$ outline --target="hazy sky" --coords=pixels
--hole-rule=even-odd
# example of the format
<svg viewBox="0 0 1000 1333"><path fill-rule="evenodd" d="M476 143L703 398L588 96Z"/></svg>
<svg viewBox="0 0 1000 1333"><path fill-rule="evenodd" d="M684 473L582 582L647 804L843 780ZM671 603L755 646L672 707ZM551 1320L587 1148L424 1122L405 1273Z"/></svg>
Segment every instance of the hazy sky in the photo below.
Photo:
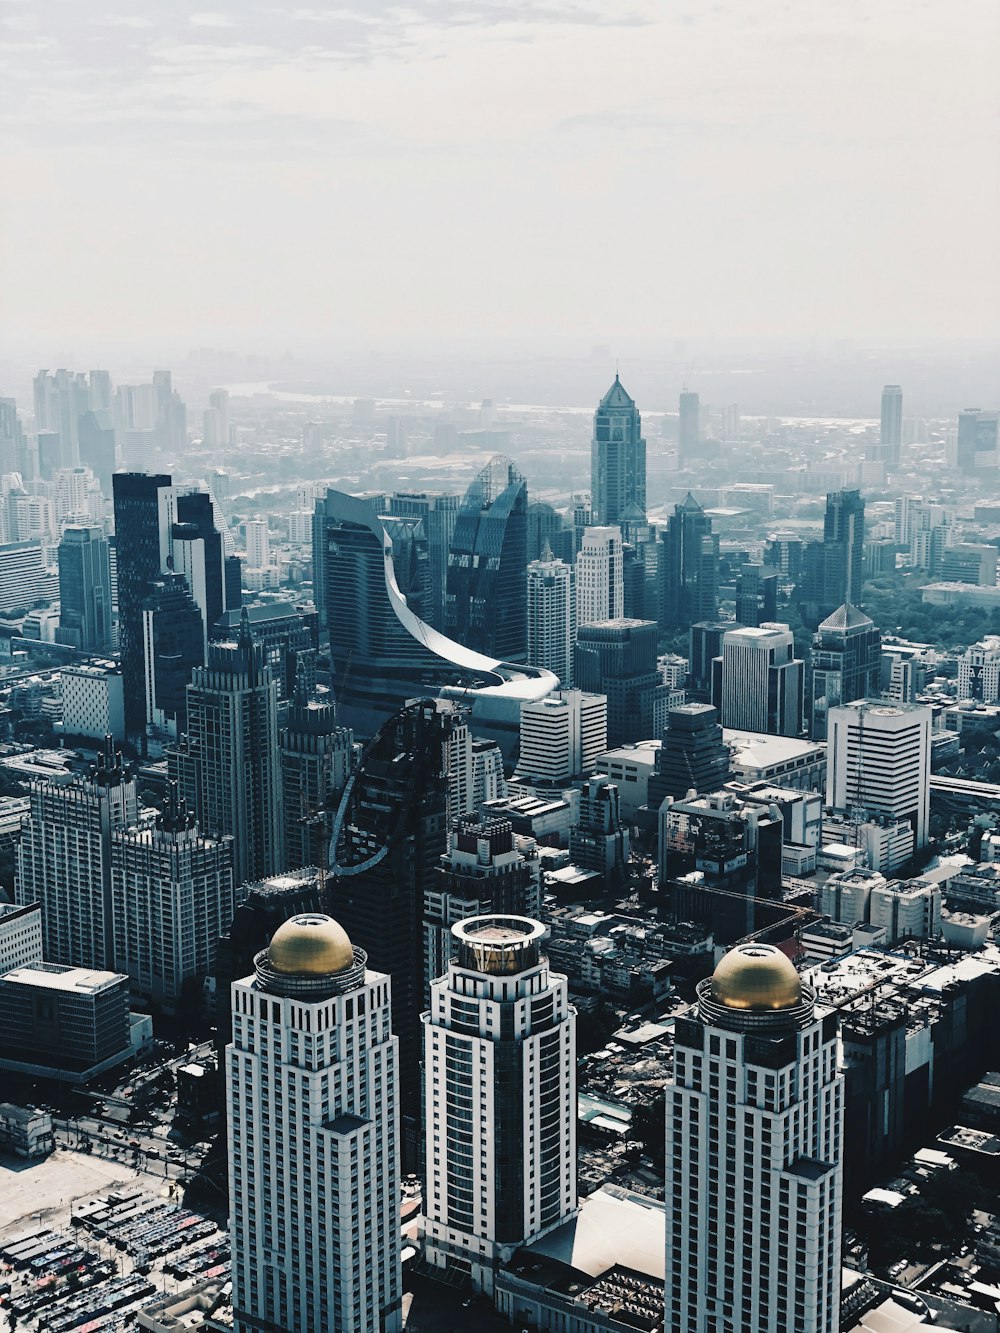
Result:
<svg viewBox="0 0 1000 1333"><path fill-rule="evenodd" d="M210 9L174 0L0 0L0 121L4 182L0 205L0 352L56 341L82 350L150 343L309 351L345 343L503 341L522 348L562 339L589 341L717 335L985 338L1000 333L1000 79L1000 9L995 0L701 0L418 0L398 6L221 0Z"/></svg>

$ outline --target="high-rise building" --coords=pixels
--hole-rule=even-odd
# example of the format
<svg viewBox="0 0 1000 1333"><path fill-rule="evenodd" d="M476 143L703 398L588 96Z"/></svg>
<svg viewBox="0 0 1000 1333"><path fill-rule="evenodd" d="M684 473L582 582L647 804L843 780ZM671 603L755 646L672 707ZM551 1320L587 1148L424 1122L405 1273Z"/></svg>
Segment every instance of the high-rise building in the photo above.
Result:
<svg viewBox="0 0 1000 1333"><path fill-rule="evenodd" d="M225 612L240 608L239 598L233 603L226 575L226 532L224 522L217 513L211 495L205 490L177 494L176 500L177 521L173 524L171 533L172 569L185 575L190 593L202 612L205 651L213 627Z"/></svg>
<svg viewBox="0 0 1000 1333"><path fill-rule="evenodd" d="M865 518L865 504L859 490L843 490L827 494L823 542L828 545L836 543L843 547L845 591L838 604L860 601L863 578L863 561Z"/></svg>
<svg viewBox="0 0 1000 1333"><path fill-rule="evenodd" d="M684 501L676 506L663 533L664 546L662 612L664 629L674 631L687 629L696 622L714 620L718 614L718 585L719 537L712 533L712 521L689 492Z"/></svg>
<svg viewBox="0 0 1000 1333"><path fill-rule="evenodd" d="M270 564L270 549L268 523L266 519L255 519L246 521L246 555L248 568L258 569Z"/></svg>
<svg viewBox="0 0 1000 1333"><path fill-rule="evenodd" d="M716 659L713 686L713 702L719 710L722 726L731 729L768 732L775 735L799 736L802 730L804 687L804 662L794 657L793 635L787 625L772 623L754 627L733 628L723 635L721 657Z"/></svg>
<svg viewBox="0 0 1000 1333"><path fill-rule="evenodd" d="M492 1294L495 1269L524 1244L562 1224L577 1208L576 1163L575 1014L568 1002L566 977L551 973L541 949L544 927L524 917L494 914L473 917L453 927L456 954L446 976L432 983L430 1009L423 1017L426 1144L425 1255L431 1266L467 1275L475 1289Z"/></svg>
<svg viewBox="0 0 1000 1333"><path fill-rule="evenodd" d="M290 868L325 865L335 807L350 775L353 759L353 736L350 730L338 725L335 705L331 697L310 699L302 683L289 705L285 723L278 735L283 801L285 860Z"/></svg>
<svg viewBox="0 0 1000 1333"><path fill-rule="evenodd" d="M916 850L926 845L929 819L931 708L923 706L857 701L829 710L828 718L826 805L836 810L911 822Z"/></svg>
<svg viewBox="0 0 1000 1333"><path fill-rule="evenodd" d="M701 414L699 394L683 388L679 396L678 451L681 467L698 457L701 436Z"/></svg>
<svg viewBox="0 0 1000 1333"><path fill-rule="evenodd" d="M575 535L572 526L567 523L563 516L553 505L540 501L533 501L528 504L527 511L528 528L527 551L529 563L543 558L547 545L549 549L549 555L572 565L576 552Z"/></svg>
<svg viewBox="0 0 1000 1333"><path fill-rule="evenodd" d="M210 642L207 664L197 667L187 688L187 732L168 753L168 772L193 811L204 834L214 837L230 834L234 839L234 869L236 886L276 873L285 868L284 829L277 729L277 687L261 645L253 641L245 617L237 642Z"/></svg>
<svg viewBox="0 0 1000 1333"><path fill-rule="evenodd" d="M395 517L422 518L427 544L428 576L428 597L421 616L431 625L443 632L445 628L445 611L447 584L448 557L461 498L453 493L398 492L389 497L388 512ZM314 578L317 606L322 606L321 591Z"/></svg>
<svg viewBox="0 0 1000 1333"><path fill-rule="evenodd" d="M449 552L446 601L446 631L463 646L506 662L518 663L527 661L526 567L527 563L527 483L509 459L497 455L477 476L468 489L457 515Z"/></svg>
<svg viewBox="0 0 1000 1333"><path fill-rule="evenodd" d="M35 600L50 600L55 591L48 573L42 545L36 541L16 541L0 545L0 612L27 610Z"/></svg>
<svg viewBox="0 0 1000 1333"><path fill-rule="evenodd" d="M116 829L111 835L111 876L115 967L130 977L133 992L168 1010L175 1010L184 998L196 1003L198 996L187 992L214 972L216 944L223 930L231 923L235 906L232 838L205 838L174 785L169 783L166 804L152 826Z"/></svg>
<svg viewBox="0 0 1000 1333"><path fill-rule="evenodd" d="M34 411L36 432L58 436L58 467L76 467L79 463L79 418L90 409L88 380L85 374L60 369L54 372L39 370L34 379Z"/></svg>
<svg viewBox="0 0 1000 1333"><path fill-rule="evenodd" d="M607 748L608 722L608 702L604 694L562 689L534 703L525 704L521 711L520 752L515 776L518 781L534 784L553 784L568 783L576 777L589 775L594 770L598 756Z"/></svg>
<svg viewBox="0 0 1000 1333"><path fill-rule="evenodd" d="M576 603L573 567L555 558L547 545L541 559L530 562L527 569L528 660L533 664L553 672L565 688L572 684L573 647L576 629Z"/></svg>
<svg viewBox="0 0 1000 1333"><path fill-rule="evenodd" d="M58 552L60 605L60 621L57 640L91 653L108 651L112 637L112 616L109 555L107 542L102 528L91 526L69 526L64 529Z"/></svg>
<svg viewBox="0 0 1000 1333"><path fill-rule="evenodd" d="M715 707L707 703L691 702L669 708L661 745L656 755L654 771L649 777L647 803L650 811L658 811L664 798L683 799L691 790L700 795L720 790L729 777L731 757Z"/></svg>
<svg viewBox="0 0 1000 1333"><path fill-rule="evenodd" d="M827 716L831 708L857 700L877 697L880 691L881 637L872 620L852 605L845 604L820 624L814 639L810 661L809 734L811 740L825 740L827 736Z"/></svg>
<svg viewBox="0 0 1000 1333"><path fill-rule="evenodd" d="M986 703L992 703L1000 699L1000 636L987 635L979 642L970 646L958 659L958 699L973 699Z"/></svg>
<svg viewBox="0 0 1000 1333"><path fill-rule="evenodd" d="M724 621L706 621L693 624L689 632L689 670L686 687L688 701L710 702L712 696L715 659L722 655L722 641L725 634L736 628L741 628L740 623Z"/></svg>
<svg viewBox="0 0 1000 1333"><path fill-rule="evenodd" d="M646 522L646 442L641 433L641 418L634 401L623 388L617 374L614 383L602 399L595 414L592 444L592 521L598 525L615 525L621 528Z"/></svg>
<svg viewBox="0 0 1000 1333"><path fill-rule="evenodd" d="M605 774L596 774L585 781L581 788L579 819L570 832L569 851L573 864L601 875L607 892L619 891L624 887L629 856L629 835L622 821L619 787Z"/></svg>
<svg viewBox="0 0 1000 1333"><path fill-rule="evenodd" d="M209 407L203 412L203 445L207 448L226 448L230 442L229 393L227 389L216 389L209 394Z"/></svg>
<svg viewBox="0 0 1000 1333"><path fill-rule="evenodd" d="M499 741L507 755L516 750L519 704L544 696L559 685L554 674L533 666L518 666L478 654L434 629L410 611L395 579L391 542L373 507L365 500L330 489L317 506L314 549L325 564L325 587L333 685L342 721L360 736L372 735L409 700L435 695L459 699L471 709L475 734ZM525 587L521 585L522 614L527 625Z"/></svg>
<svg viewBox="0 0 1000 1333"><path fill-rule="evenodd" d="M1000 412L969 408L960 412L953 451L949 448L947 460L948 464L966 473L973 473L982 468L995 469L1000 461Z"/></svg>
<svg viewBox="0 0 1000 1333"><path fill-rule="evenodd" d="M897 468L900 463L902 435L902 390L900 385L887 385L883 388L881 400L880 435L880 447L882 460L888 467Z"/></svg>
<svg viewBox="0 0 1000 1333"><path fill-rule="evenodd" d="M814 990L801 981L791 961L773 945L740 944L723 957L712 977L699 983L697 1011L677 1020L674 1071L666 1092L666 1209L665 1328L700 1333L729 1329L743 1333L836 1333L840 1316L844 1080L839 1068L836 1013L817 1014Z"/></svg>
<svg viewBox="0 0 1000 1333"><path fill-rule="evenodd" d="M33 475L25 468L25 435L17 410L16 399L0 397L0 477L19 472L24 482Z"/></svg>
<svg viewBox="0 0 1000 1333"><path fill-rule="evenodd" d="M777 594L778 577L777 572L758 562L747 562L740 565L736 589L736 621L742 625L754 627L775 620L777 615Z"/></svg>
<svg viewBox="0 0 1000 1333"><path fill-rule="evenodd" d="M402 1329L398 1166L397 1042L391 1033L390 978L367 968L366 956L331 917L308 913L285 922L255 959L254 972L232 987L232 1041L226 1050L233 1323L236 1333L340 1332L397 1333Z"/></svg>
<svg viewBox="0 0 1000 1333"><path fill-rule="evenodd" d="M149 592L142 604L142 618L146 728L175 740L187 730L187 690L195 669L205 663L204 621L202 611L191 594L184 574L167 572L149 585Z"/></svg>
<svg viewBox="0 0 1000 1333"><path fill-rule="evenodd" d="M607 744L616 747L660 732L665 722L670 692L656 666L657 628L655 622L620 618L579 627L574 658L574 679L582 692L607 695Z"/></svg>
<svg viewBox="0 0 1000 1333"><path fill-rule="evenodd" d="M423 913L424 963L424 987L422 1004L427 1005L431 983L444 976L455 953L455 938L451 929L466 917L492 913L538 918L542 904L541 875L537 845L534 840L514 834L510 821L499 817L470 815L454 821L448 836L448 844L424 898Z"/></svg>
<svg viewBox="0 0 1000 1333"><path fill-rule="evenodd" d="M423 700L409 704L384 725L369 745L338 807L330 850L331 902L338 919L365 950L374 966L392 977L394 997L393 1028L400 1040L399 1069L399 1099L405 1160L409 1170L420 1162L420 1014L423 977L422 910L441 855L447 849L449 740L454 729L465 727L464 715L451 706Z"/></svg>
<svg viewBox="0 0 1000 1333"><path fill-rule="evenodd" d="M587 527L583 532L575 568L576 592L576 627L622 617L624 612L623 553L621 531L617 526Z"/></svg>
<svg viewBox="0 0 1000 1333"><path fill-rule="evenodd" d="M23 825L16 856L15 897L19 905L39 902L42 907L45 959L54 963L98 969L111 968L114 954L111 849L112 831L135 824L138 811L135 779L110 745L88 776L34 780L31 784L29 814Z"/></svg>
<svg viewBox="0 0 1000 1333"><path fill-rule="evenodd" d="M119 617L119 643L125 686L125 712L126 728L130 736L142 736L145 730L147 710L144 670L143 606L154 585L169 568L172 527L175 520L175 495L170 476L165 474L115 473L113 480L117 574L117 601Z"/></svg>

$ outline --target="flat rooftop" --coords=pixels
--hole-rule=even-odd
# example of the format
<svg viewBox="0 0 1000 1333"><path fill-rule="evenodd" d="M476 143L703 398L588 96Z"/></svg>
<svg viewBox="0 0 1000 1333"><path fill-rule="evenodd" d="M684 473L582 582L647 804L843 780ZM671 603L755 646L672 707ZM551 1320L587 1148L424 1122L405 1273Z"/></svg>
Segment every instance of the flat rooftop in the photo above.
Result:
<svg viewBox="0 0 1000 1333"><path fill-rule="evenodd" d="M826 753L825 746L814 742L781 736L723 728L724 742L736 751L735 762L744 767L764 768L801 761L825 761Z"/></svg>
<svg viewBox="0 0 1000 1333"><path fill-rule="evenodd" d="M665 1268L664 1243L664 1203L606 1184L584 1201L576 1217L526 1247L529 1252L548 1257L595 1278L620 1263L626 1263L630 1269L662 1282Z"/></svg>
<svg viewBox="0 0 1000 1333"><path fill-rule="evenodd" d="M67 993L78 993L95 994L129 979L124 975L113 972L40 962L21 966L3 975L0 981Z"/></svg>

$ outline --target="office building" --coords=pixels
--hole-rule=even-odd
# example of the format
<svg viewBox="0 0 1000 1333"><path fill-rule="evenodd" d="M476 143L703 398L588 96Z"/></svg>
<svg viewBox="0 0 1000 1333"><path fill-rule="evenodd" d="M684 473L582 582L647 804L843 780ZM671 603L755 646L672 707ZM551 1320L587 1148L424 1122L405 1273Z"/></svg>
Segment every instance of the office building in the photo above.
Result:
<svg viewBox="0 0 1000 1333"><path fill-rule="evenodd" d="M246 558L248 568L258 569L270 564L270 549L268 523L266 519L247 520L245 525L246 539Z"/></svg>
<svg viewBox="0 0 1000 1333"><path fill-rule="evenodd" d="M169 474L115 473L113 481L119 646L125 686L125 722L129 736L141 737L145 731L147 717L144 657L143 607L154 585L169 568L172 526L175 520L175 494Z"/></svg>
<svg viewBox="0 0 1000 1333"><path fill-rule="evenodd" d="M576 630L576 603L573 566L555 558L547 545L542 558L529 563L527 569L528 660L534 665L552 672L565 688L572 685L573 648Z"/></svg>
<svg viewBox="0 0 1000 1333"><path fill-rule="evenodd" d="M186 998L189 1005L197 1003L199 983L214 972L216 943L231 922L235 908L232 837L206 838L172 782L164 806L152 826L118 829L111 836L111 873L115 968L130 977L132 993L167 1011L175 1011Z"/></svg>
<svg viewBox="0 0 1000 1333"><path fill-rule="evenodd" d="M839 606L860 601L863 584L864 554L865 504L858 489L827 493L823 541L810 543L804 550L801 591L804 616L811 621L829 616Z"/></svg>
<svg viewBox="0 0 1000 1333"><path fill-rule="evenodd" d="M605 774L597 774L587 779L581 787L579 819L570 834L569 845L570 859L575 866L601 875L605 891L616 892L624 888L629 857L629 835L623 824L618 786Z"/></svg>
<svg viewBox="0 0 1000 1333"><path fill-rule="evenodd" d="M125 740L124 707L124 683L120 666L112 660L77 665L67 664L60 668L62 715L62 731L64 735L103 741L109 734L118 744Z"/></svg>
<svg viewBox="0 0 1000 1333"><path fill-rule="evenodd" d="M427 1005L432 981L444 976L455 953L455 938L451 929L465 918L486 913L538 917L542 906L541 873L537 846L532 839L514 834L510 821L501 817L469 815L454 821L448 835L447 851L443 852L423 901L424 972L423 1004Z"/></svg>
<svg viewBox="0 0 1000 1333"><path fill-rule="evenodd" d="M550 972L541 948L544 927L524 917L493 914L470 918L453 927L456 949L446 976L432 983L430 1009L423 1017L426 1144L425 1257L433 1267L467 1277L474 1289L493 1295L495 1270L520 1246L560 1225L577 1211L575 1015L568 1002L566 978Z"/></svg>
<svg viewBox="0 0 1000 1333"><path fill-rule="evenodd" d="M54 372L39 370L34 379L34 414L36 432L55 436L58 441L57 466L62 467L76 467L79 463L79 419L90 407L90 392L86 374L60 369Z"/></svg>
<svg viewBox="0 0 1000 1333"><path fill-rule="evenodd" d="M15 541L0 545L0 613L26 610L37 600L51 601L57 593L57 582L48 573L42 545L36 541Z"/></svg>
<svg viewBox="0 0 1000 1333"><path fill-rule="evenodd" d="M941 552L940 571L941 578L944 582L959 583L981 587L994 587L997 582L997 570L998 548L990 543L978 543L952 542Z"/></svg>
<svg viewBox="0 0 1000 1333"><path fill-rule="evenodd" d="M749 562L741 565L737 579L736 592L736 619L738 623L751 627L774 621L777 615L778 574L757 562Z"/></svg>
<svg viewBox="0 0 1000 1333"><path fill-rule="evenodd" d="M540 501L531 501L527 508L528 531L527 550L529 563L543 558L547 546L551 557L573 564L576 551L575 535L573 528L553 505Z"/></svg>
<svg viewBox="0 0 1000 1333"><path fill-rule="evenodd" d="M285 860L289 868L326 864L335 807L350 775L353 761L353 736L350 730L338 725L336 708L331 696L310 698L303 685L296 692L288 707L285 724L278 733L283 801Z"/></svg>
<svg viewBox="0 0 1000 1333"><path fill-rule="evenodd" d="M662 627L669 631L688 630L695 622L714 621L718 614L718 587L719 537L712 532L712 521L689 492L684 501L676 506L663 533L663 562Z"/></svg>
<svg viewBox="0 0 1000 1333"><path fill-rule="evenodd" d="M463 499L456 518L448 560L446 603L446 628L449 635L466 648L505 661L522 664L527 658L526 572L527 563L527 483L510 460L498 455L478 474Z"/></svg>
<svg viewBox="0 0 1000 1333"><path fill-rule="evenodd" d="M687 465L698 457L700 450L701 431L699 394L685 389L680 392L679 399L678 450L679 462L682 467Z"/></svg>
<svg viewBox="0 0 1000 1333"><path fill-rule="evenodd" d="M331 917L319 913L295 916L277 929L268 947L257 954L253 972L232 987L232 1041L226 1050L226 1076L233 1323L236 1333L301 1333L305 1330L399 1333L402 1327L398 1166L397 1041L391 1034L390 978L368 968L366 955Z"/></svg>
<svg viewBox="0 0 1000 1333"><path fill-rule="evenodd" d="M205 835L216 838L231 834L234 840L234 873L236 886L279 872L285 867L284 828L277 728L277 687L261 646L252 640L245 617L237 642L210 642L207 665L196 667L187 690L187 732L168 753L168 769Z"/></svg>
<svg viewBox="0 0 1000 1333"><path fill-rule="evenodd" d="M663 682L656 661L657 629L655 622L621 618L579 627L574 659L574 679L581 691L608 696L607 744L614 747L658 733L665 725L670 689Z"/></svg>
<svg viewBox="0 0 1000 1333"><path fill-rule="evenodd" d="M948 450L946 460L949 466L956 467L964 473L973 474L982 469L996 469L1000 460L1000 412L969 408L959 412L957 431L954 440L954 447Z"/></svg>
<svg viewBox="0 0 1000 1333"><path fill-rule="evenodd" d="M232 639L238 635L245 617L252 640L263 647L265 659L270 666L278 688L279 700L290 699L303 680L308 690L314 690L316 685L316 659L319 643L319 619L315 606L309 602L274 599L226 610L210 628L209 637L216 640Z"/></svg>
<svg viewBox="0 0 1000 1333"><path fill-rule="evenodd" d="M205 649L213 628L226 611L238 616L241 599L237 586L235 598L227 568L227 546L228 530L208 491L178 493L176 497L176 520L171 531L172 569L185 576L191 594L201 611Z"/></svg>
<svg viewBox="0 0 1000 1333"><path fill-rule="evenodd" d="M665 797L682 799L690 792L700 795L720 790L728 779L730 768L730 752L724 738L717 708L707 703L692 702L669 708L660 748L656 753L654 771L650 774L647 791L647 803L650 811L658 811Z"/></svg>
<svg viewBox="0 0 1000 1333"><path fill-rule="evenodd" d="M592 521L598 525L613 525L626 529L646 522L646 443L641 433L641 418L634 401L625 390L616 374L614 383L602 399L595 414L592 444Z"/></svg>
<svg viewBox="0 0 1000 1333"><path fill-rule="evenodd" d="M0 975L27 964L32 964L41 961L44 954L40 903L29 903L21 906L6 904L0 905Z"/></svg>
<svg viewBox="0 0 1000 1333"><path fill-rule="evenodd" d="M152 582L141 606L145 699L145 724L147 733L177 740L187 729L187 690L196 668L205 665L204 619L202 610L192 596L185 575L168 572Z"/></svg>
<svg viewBox="0 0 1000 1333"><path fill-rule="evenodd" d="M458 495L421 492L397 492L388 498L388 512L392 517L418 518L422 520L427 546L427 572L428 594L421 617L440 631L444 632L448 565L448 556L461 500ZM323 607L319 586L313 579L318 607Z"/></svg>
<svg viewBox="0 0 1000 1333"><path fill-rule="evenodd" d="M794 657L793 635L786 624L765 624L760 626L731 629L723 635L721 656L714 663L713 700L725 728L756 730L778 735L799 736L802 730L804 677L804 662Z"/></svg>
<svg viewBox="0 0 1000 1333"><path fill-rule="evenodd" d="M886 385L882 390L880 425L880 445L881 459L889 468L898 468L901 460L902 425L902 390L900 385Z"/></svg>
<svg viewBox="0 0 1000 1333"><path fill-rule="evenodd" d="M885 931L886 941L890 946L909 939L927 940L941 937L941 924L942 890L939 884L916 879L907 881L894 880L873 886L869 902L869 921L872 926Z"/></svg>
<svg viewBox="0 0 1000 1333"><path fill-rule="evenodd" d="M30 784L30 808L17 850L15 897L18 904L41 903L45 958L53 963L96 969L111 968L114 956L110 848L112 831L135 824L138 812L135 778L110 744L89 775L35 780Z"/></svg>
<svg viewBox="0 0 1000 1333"><path fill-rule="evenodd" d="M852 605L846 603L821 623L814 637L809 670L810 681L808 715L808 734L813 741L824 741L827 736L827 716L831 708L857 700L877 697L880 691L881 637L872 620Z"/></svg>
<svg viewBox="0 0 1000 1333"><path fill-rule="evenodd" d="M926 845L929 813L931 708L921 706L860 701L829 710L828 719L826 806L842 811L911 822L917 850Z"/></svg>
<svg viewBox="0 0 1000 1333"><path fill-rule="evenodd" d="M707 621L693 624L689 632L689 670L686 682L687 701L711 702L715 659L721 657L723 636L729 631L742 627L738 622L724 621Z"/></svg>
<svg viewBox="0 0 1000 1333"><path fill-rule="evenodd" d="M369 502L331 489L317 506L316 541L321 560L325 559L325 587L333 685L342 722L363 737L372 735L409 700L434 695L459 699L471 710L474 734L499 741L507 755L516 752L521 702L543 697L559 685L552 672L486 657L443 635L411 612L399 590L393 566L392 543ZM526 628L525 571L520 594Z"/></svg>
<svg viewBox="0 0 1000 1333"><path fill-rule="evenodd" d="M37 960L0 975L0 1069L79 1085L117 1066L135 1054L132 1048L127 977L107 970Z"/></svg>
<svg viewBox="0 0 1000 1333"><path fill-rule="evenodd" d="M745 943L726 953L710 978L699 983L697 1012L676 1020L674 1072L666 1097L666 1213L665 1328L702 1333L725 1329L748 1333L836 1333L840 1320L844 1081L839 1069L836 1014L817 1014L815 992L801 981L791 961L774 946Z"/></svg>
<svg viewBox="0 0 1000 1333"><path fill-rule="evenodd" d="M958 699L974 699L984 703L993 703L1000 699L1000 636L987 635L979 642L970 646L958 659Z"/></svg>
<svg viewBox="0 0 1000 1333"><path fill-rule="evenodd" d="M434 880L439 859L446 849L449 824L449 743L452 733L465 727L464 716L452 706L423 699L407 706L385 724L370 744L338 807L330 850L331 906L347 931L366 950L373 965L392 977L394 999L393 1022L399 1041L399 1101L402 1130L402 1148L408 1171L420 1163L420 1014L423 977L422 906Z"/></svg>
<svg viewBox="0 0 1000 1333"><path fill-rule="evenodd" d="M583 532L575 567L576 591L576 627L622 617L624 613L623 552L621 532L618 527L588 527Z"/></svg>
<svg viewBox="0 0 1000 1333"><path fill-rule="evenodd" d="M585 776L593 771L597 758L607 747L608 723L608 704L605 695L577 690L562 690L534 703L525 704L521 710L520 753L515 777L520 782L536 785L568 783L575 777Z"/></svg>
<svg viewBox="0 0 1000 1333"><path fill-rule="evenodd" d="M112 612L108 545L102 528L93 526L69 526L64 529L58 550L60 613L58 641L91 653L108 651L112 635Z"/></svg>
<svg viewBox="0 0 1000 1333"><path fill-rule="evenodd" d="M229 393L227 389L216 389L209 394L209 406L203 413L203 445L207 448L226 448L230 442Z"/></svg>

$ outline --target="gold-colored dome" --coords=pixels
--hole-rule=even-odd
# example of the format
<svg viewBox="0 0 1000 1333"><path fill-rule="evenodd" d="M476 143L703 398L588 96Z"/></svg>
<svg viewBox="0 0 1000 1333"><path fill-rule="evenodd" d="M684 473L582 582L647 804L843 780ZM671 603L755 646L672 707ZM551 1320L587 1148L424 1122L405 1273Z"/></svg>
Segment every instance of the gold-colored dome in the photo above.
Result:
<svg viewBox="0 0 1000 1333"><path fill-rule="evenodd" d="M790 959L773 945L749 943L733 947L719 962L712 977L711 994L713 1000L733 1009L767 1012L791 1008L801 1002L802 994L800 977Z"/></svg>
<svg viewBox="0 0 1000 1333"><path fill-rule="evenodd" d="M286 975L309 976L324 976L340 972L354 964L354 954L352 944L345 930L330 916L317 913L295 915L275 930L268 949L269 962L274 971Z"/></svg>

